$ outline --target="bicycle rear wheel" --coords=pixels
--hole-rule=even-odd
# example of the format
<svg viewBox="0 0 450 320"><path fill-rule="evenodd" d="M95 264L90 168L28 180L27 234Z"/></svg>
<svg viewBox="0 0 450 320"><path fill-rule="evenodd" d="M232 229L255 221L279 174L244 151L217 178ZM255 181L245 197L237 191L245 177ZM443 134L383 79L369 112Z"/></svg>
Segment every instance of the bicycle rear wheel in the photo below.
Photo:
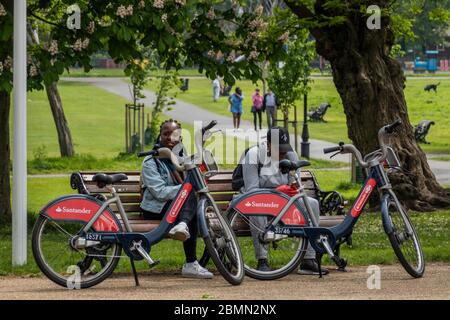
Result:
<svg viewBox="0 0 450 320"><path fill-rule="evenodd" d="M232 285L239 285L243 280L245 274L244 271L242 255L236 238L229 224L219 211L218 213L210 201L211 200L203 199L204 203L200 204L203 211L204 228L206 228L207 232L203 237L208 254L207 254L213 261L221 275Z"/></svg>
<svg viewBox="0 0 450 320"><path fill-rule="evenodd" d="M393 198L391 195L386 195L389 197L383 200L386 201L387 214L383 214L383 218L385 226L385 230L392 230L387 233L391 244L397 257L404 268L412 277L419 278L423 276L425 269L425 263L421 246L417 233L405 209L399 204L398 200Z"/></svg>
<svg viewBox="0 0 450 320"><path fill-rule="evenodd" d="M36 262L41 271L51 280L61 286L71 289L81 289L90 287L100 283L110 276L116 267L119 261L121 252L121 246L117 244L101 244L83 249L74 249L70 244L70 240L77 232L83 228L86 222L74 221L55 221L41 215L37 220L34 226L32 234L32 251Z"/></svg>
<svg viewBox="0 0 450 320"><path fill-rule="evenodd" d="M272 241L263 241L261 238L265 230L266 225L271 222L268 216L265 225L256 224L250 216L244 215L234 210L229 213L228 218L230 222L231 226L238 238L239 245L241 249L244 261L244 267L246 275L252 278L260 280L272 280L284 277L296 269L304 257L308 242L307 238L301 237L292 237L277 235L279 239ZM267 271L258 270L258 261L255 247L265 251L268 264L271 270ZM248 231L251 225L259 235L253 235Z"/></svg>

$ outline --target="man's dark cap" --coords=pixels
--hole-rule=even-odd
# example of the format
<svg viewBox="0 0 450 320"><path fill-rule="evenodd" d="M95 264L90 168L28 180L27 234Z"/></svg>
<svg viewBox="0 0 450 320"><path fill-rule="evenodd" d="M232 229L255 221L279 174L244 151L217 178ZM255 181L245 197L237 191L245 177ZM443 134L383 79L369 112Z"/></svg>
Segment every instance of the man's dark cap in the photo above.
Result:
<svg viewBox="0 0 450 320"><path fill-rule="evenodd" d="M290 138L289 133L287 129L282 127L272 127L267 133L267 141L270 142L273 147L277 147L278 146L280 152L286 152L293 151L293 150L290 144ZM272 141L272 136L275 138L278 133L278 141Z"/></svg>

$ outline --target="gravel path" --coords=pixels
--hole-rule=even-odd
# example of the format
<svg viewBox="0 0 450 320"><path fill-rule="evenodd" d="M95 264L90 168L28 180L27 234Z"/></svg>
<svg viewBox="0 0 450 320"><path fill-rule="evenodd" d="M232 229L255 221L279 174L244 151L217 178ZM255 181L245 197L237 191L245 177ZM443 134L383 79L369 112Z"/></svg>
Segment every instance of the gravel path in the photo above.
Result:
<svg viewBox="0 0 450 320"><path fill-rule="evenodd" d="M367 286L368 276L367 267L348 267L348 272L344 273L333 271L322 279L315 276L301 276L294 274L276 281L259 281L248 278L241 285L236 287L230 285L217 274L212 280L204 280L184 279L180 275L166 274L140 274L141 287L135 287L132 275L116 275L95 287L79 291L72 291L60 288L44 277L0 277L0 299L131 299L135 300L152 299L235 299L245 300L250 299L286 299L290 300L305 299L444 299L450 299L450 264L428 264L424 277L419 279L413 279L404 271L400 264L389 266L381 266L381 288L369 290Z"/></svg>

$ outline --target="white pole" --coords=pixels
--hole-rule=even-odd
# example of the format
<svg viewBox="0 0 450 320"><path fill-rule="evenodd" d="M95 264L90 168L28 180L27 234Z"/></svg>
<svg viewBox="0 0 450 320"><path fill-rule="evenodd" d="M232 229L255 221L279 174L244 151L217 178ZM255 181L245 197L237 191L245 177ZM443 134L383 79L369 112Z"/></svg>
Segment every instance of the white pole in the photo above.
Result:
<svg viewBox="0 0 450 320"><path fill-rule="evenodd" d="M14 72L13 76L14 96L14 119L13 170L13 197L12 238L12 265L19 266L26 264L27 258L27 143L26 138L27 130L27 116L26 112L27 94L27 68L26 25L26 0L14 0L14 7Z"/></svg>

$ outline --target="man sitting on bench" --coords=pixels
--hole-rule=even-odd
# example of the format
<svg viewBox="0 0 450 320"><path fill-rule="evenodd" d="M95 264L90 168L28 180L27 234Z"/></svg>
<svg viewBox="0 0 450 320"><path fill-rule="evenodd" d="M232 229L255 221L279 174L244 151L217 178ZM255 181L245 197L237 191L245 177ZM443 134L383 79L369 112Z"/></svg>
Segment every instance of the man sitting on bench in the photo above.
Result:
<svg viewBox="0 0 450 320"><path fill-rule="evenodd" d="M141 178L142 176L143 198L140 206L145 219L152 220L161 220L169 208L172 201L176 196L181 186L182 180L176 171L172 169L172 163L166 159L156 159L151 156L144 158ZM182 276L186 277L201 278L212 278L213 274L199 264L196 255L197 230L197 219L196 214L197 202L195 193L193 191L186 200L179 217L179 223L169 231L169 236L174 239L183 241L186 261L182 269ZM171 119L164 122L160 128L159 144L174 151L176 146L181 146L181 124Z"/></svg>
<svg viewBox="0 0 450 320"><path fill-rule="evenodd" d="M279 170L277 162L283 159L288 159L292 161L298 161L298 156L289 144L289 133L285 128L277 127L272 127L267 134L267 143L261 143L259 146L251 147L243 157L242 166L244 185L241 191L245 193L254 191L260 188L276 188L280 186L288 184L288 174L284 174ZM267 223L267 217L251 217L251 225L250 229L252 234L255 251L255 255L258 262L257 269L263 271L270 271L270 266L267 259L269 250L268 246L260 242L258 229L263 229ZM319 275L319 270L318 265L315 259L315 252L309 245L299 269L298 273L304 275ZM319 221L320 210L318 201L314 198L308 197L315 216L315 220ZM271 155L272 146L280 151L278 155ZM328 270L322 267L322 275L328 274ZM301 199L301 207L305 207ZM278 139L271 139L278 135Z"/></svg>

